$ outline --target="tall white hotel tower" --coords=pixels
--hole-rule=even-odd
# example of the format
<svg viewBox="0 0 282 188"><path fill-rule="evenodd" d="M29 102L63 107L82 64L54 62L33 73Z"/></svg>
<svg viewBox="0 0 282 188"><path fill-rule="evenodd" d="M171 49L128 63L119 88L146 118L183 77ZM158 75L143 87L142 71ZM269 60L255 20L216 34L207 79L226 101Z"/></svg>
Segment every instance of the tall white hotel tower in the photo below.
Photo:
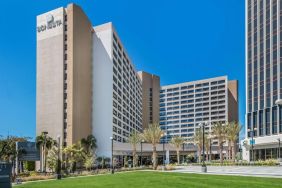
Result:
<svg viewBox="0 0 282 188"><path fill-rule="evenodd" d="M243 144L243 158L247 160L256 160L260 159L264 160L270 158L279 158L279 140L282 139L282 107L275 102L282 98L282 67L281 63L282 47L282 0L245 0L246 16L245 22L246 26L246 101L246 123L245 130L246 138Z"/></svg>

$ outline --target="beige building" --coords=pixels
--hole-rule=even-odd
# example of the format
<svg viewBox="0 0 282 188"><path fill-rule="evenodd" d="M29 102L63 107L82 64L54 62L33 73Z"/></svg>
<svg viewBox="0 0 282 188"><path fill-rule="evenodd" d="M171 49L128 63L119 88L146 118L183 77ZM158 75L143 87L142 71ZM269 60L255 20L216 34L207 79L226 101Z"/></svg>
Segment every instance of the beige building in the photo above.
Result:
<svg viewBox="0 0 282 188"><path fill-rule="evenodd" d="M161 86L160 95L160 127L168 134L161 141L167 142L174 136L180 136L186 139L192 139L195 133L195 130L199 128L200 124L206 123L206 130L211 132L212 126L214 123L221 122L227 122L238 121L238 81L236 80L229 81L227 76L221 76L223 77L218 77L201 80L170 85L165 86Z"/></svg>
<svg viewBox="0 0 282 188"><path fill-rule="evenodd" d="M59 8L37 16L37 76L36 91L37 95L36 100L36 134L38 135L47 130L48 135L56 139L59 134L61 138L61 143L65 146L75 143L84 137L91 134L92 120L92 37L93 30L90 22L79 6L71 4L64 8Z"/></svg>
<svg viewBox="0 0 282 188"><path fill-rule="evenodd" d="M138 74L142 82L142 125L143 129L147 127L149 125L147 124L155 123L159 123L159 102L160 82L160 77L143 71L139 71Z"/></svg>

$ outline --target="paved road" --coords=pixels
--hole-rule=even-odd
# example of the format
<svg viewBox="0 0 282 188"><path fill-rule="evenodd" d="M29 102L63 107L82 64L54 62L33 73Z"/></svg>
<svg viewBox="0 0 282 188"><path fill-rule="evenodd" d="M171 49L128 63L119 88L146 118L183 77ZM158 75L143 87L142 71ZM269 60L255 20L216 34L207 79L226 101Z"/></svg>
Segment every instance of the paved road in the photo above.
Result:
<svg viewBox="0 0 282 188"><path fill-rule="evenodd" d="M233 175L250 176L269 177L271 177L282 178L282 166L268 167L257 167L247 166L249 167L243 166L208 166L207 169L207 174L211 174L228 175ZM170 172L190 173L202 173L201 170L201 166L187 166L185 167L177 167L177 169Z"/></svg>

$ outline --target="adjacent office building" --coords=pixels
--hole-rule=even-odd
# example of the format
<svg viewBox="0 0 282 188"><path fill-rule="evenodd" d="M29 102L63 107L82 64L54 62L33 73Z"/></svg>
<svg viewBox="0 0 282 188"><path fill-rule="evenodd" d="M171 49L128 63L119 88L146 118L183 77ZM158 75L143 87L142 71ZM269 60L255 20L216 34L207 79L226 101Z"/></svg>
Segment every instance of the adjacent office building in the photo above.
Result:
<svg viewBox="0 0 282 188"><path fill-rule="evenodd" d="M247 160L252 160L272 158L277 158L278 151L279 139L282 139L282 106L276 105L276 101L282 98L282 77L281 72L282 68L281 64L282 26L282 1L278 0L246 0L246 64L246 127L245 132L246 138L244 143L243 158ZM252 154L252 145L254 148L254 154Z"/></svg>
<svg viewBox="0 0 282 188"><path fill-rule="evenodd" d="M96 137L98 146L97 155L102 156L111 156L111 143L110 136L117 142L125 142L131 132L136 131L140 132L142 129L142 90L141 81L120 40L114 28L111 23L104 24L93 28L91 23L80 7L74 4L70 4L65 8L59 8L37 16L37 64L36 103L36 134L38 135L47 130L48 135L56 139L58 135L61 137L61 145L67 146L75 143L91 134Z"/></svg>
<svg viewBox="0 0 282 188"><path fill-rule="evenodd" d="M229 82L227 76L219 77L196 81L177 84L162 86L160 92L160 124L162 128L168 134L164 140L165 142L169 141L172 137L177 135L188 139L193 137L196 129L202 123L208 123L206 129L211 131L212 124L218 122L225 122L238 121L238 81L234 80Z"/></svg>
<svg viewBox="0 0 282 188"><path fill-rule="evenodd" d="M211 128L214 123L219 122L225 123L226 122L238 121L238 80L229 81L227 76L213 78L183 83L164 86L161 87L160 94L160 126L167 134L162 140L163 142L167 142L174 136L180 136L186 139L191 139L194 135L195 131L201 123L207 123L206 131L211 131Z"/></svg>
<svg viewBox="0 0 282 188"><path fill-rule="evenodd" d="M159 100L160 84L160 80L159 76L148 73L143 71L139 71L138 74L141 80L142 84L142 124L143 129L148 127L149 124L155 123L159 123Z"/></svg>

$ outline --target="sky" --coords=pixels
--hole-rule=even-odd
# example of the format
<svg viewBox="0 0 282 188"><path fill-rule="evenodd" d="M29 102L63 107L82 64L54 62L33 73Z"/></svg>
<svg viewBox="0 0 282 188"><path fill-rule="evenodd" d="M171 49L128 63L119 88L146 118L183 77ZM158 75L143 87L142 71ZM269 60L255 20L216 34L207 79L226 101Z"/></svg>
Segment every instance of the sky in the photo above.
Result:
<svg viewBox="0 0 282 188"><path fill-rule="evenodd" d="M116 29L131 59L137 70L143 70L160 76L162 85L172 84L226 75L231 80L239 80L239 104L240 122L244 125L245 103L245 41L244 37L245 25L244 0L159 0L121 0L117 1L113 0L50 0L46 1L32 0L9 0L0 2L1 9L0 14L0 135L14 135L35 137L36 117L36 16L40 14L62 6L66 7L71 1L82 7L94 26L111 21Z"/></svg>

